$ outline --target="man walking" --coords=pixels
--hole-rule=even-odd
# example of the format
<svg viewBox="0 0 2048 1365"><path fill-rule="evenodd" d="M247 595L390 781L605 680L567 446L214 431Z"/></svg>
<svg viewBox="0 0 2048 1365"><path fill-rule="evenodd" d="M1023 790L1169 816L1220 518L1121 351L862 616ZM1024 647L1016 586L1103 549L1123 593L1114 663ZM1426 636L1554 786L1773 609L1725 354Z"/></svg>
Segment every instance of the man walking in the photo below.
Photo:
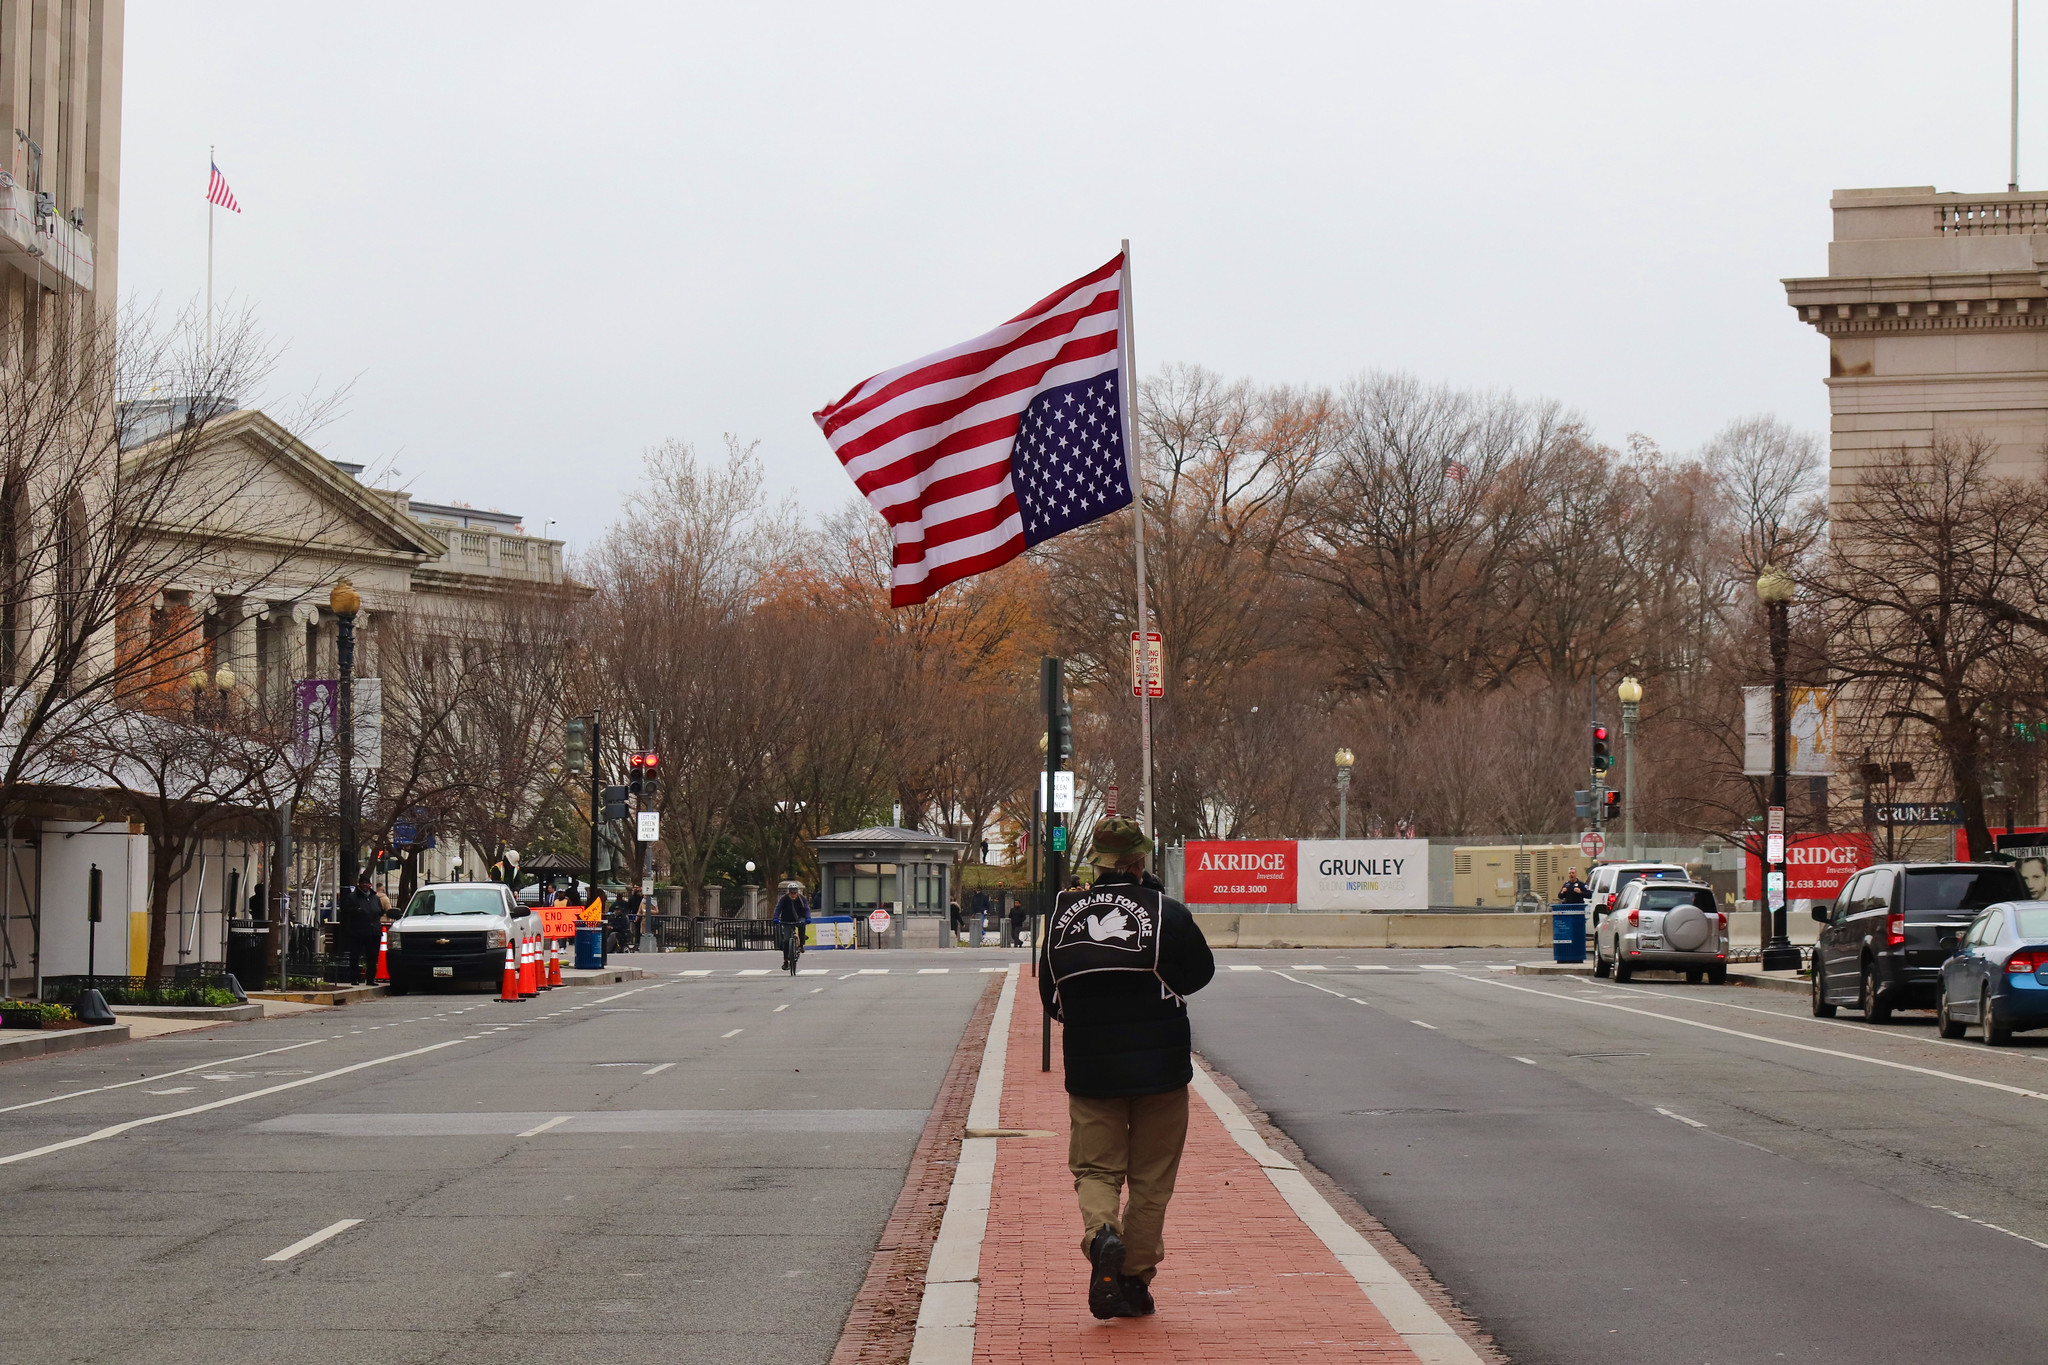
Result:
<svg viewBox="0 0 2048 1365"><path fill-rule="evenodd" d="M1063 1023L1062 1048L1071 1126L1069 1159L1083 1223L1082 1252L1090 1261L1089 1308L1097 1319L1149 1315L1155 1308L1150 1286L1164 1252L1163 1229L1187 1131L1192 1073L1190 1026L1184 997L1207 985L1215 973L1213 955L1186 906L1163 895L1163 885L1144 868L1152 843L1133 820L1111 816L1095 826L1090 860L1101 870L1091 887L1060 894L1039 957L1038 983L1043 1005Z"/></svg>

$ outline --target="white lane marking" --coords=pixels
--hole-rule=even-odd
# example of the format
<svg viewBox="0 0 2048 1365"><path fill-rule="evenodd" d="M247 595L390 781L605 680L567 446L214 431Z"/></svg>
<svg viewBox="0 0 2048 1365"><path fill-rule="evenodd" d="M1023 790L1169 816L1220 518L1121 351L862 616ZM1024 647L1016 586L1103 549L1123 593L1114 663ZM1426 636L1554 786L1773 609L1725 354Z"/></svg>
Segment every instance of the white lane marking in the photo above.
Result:
<svg viewBox="0 0 2048 1365"><path fill-rule="evenodd" d="M1285 973L1276 971L1275 974L1281 978L1339 998L1350 1000L1356 1000L1340 991L1291 977Z"/></svg>
<svg viewBox="0 0 2048 1365"><path fill-rule="evenodd" d="M1513 1060L1517 1061L1524 1064L1534 1066L1538 1064L1530 1058L1520 1056L1513 1056Z"/></svg>
<svg viewBox="0 0 2048 1365"><path fill-rule="evenodd" d="M1391 966L1384 964L1360 964L1357 969L1363 971L1388 971L1392 970Z"/></svg>
<svg viewBox="0 0 2048 1365"><path fill-rule="evenodd" d="M693 977L699 977L708 976L712 974L710 969L692 969L680 972L680 976Z"/></svg>
<svg viewBox="0 0 2048 1365"><path fill-rule="evenodd" d="M1264 970L1261 966L1255 965L1233 964L1229 966L1229 970L1236 971L1246 971L1255 972Z"/></svg>
<svg viewBox="0 0 2048 1365"><path fill-rule="evenodd" d="M883 968L881 969L858 969L857 974L863 975L880 974L889 974L890 969Z"/></svg>
<svg viewBox="0 0 2048 1365"><path fill-rule="evenodd" d="M1929 1207L1957 1218L2015 1238L2038 1248L2048 1250L2048 1242L2039 1241L2012 1230L1943 1206L1934 1205Z"/></svg>
<svg viewBox="0 0 2048 1365"><path fill-rule="evenodd" d="M797 975L830 975L830 969L803 969L799 968Z"/></svg>
<svg viewBox="0 0 2048 1365"><path fill-rule="evenodd" d="M199 1105L111 1125L83 1135L0 1157L0 1165L11 1164L108 1139L145 1126L216 1110L391 1062L410 1058L457 1045L463 1039L454 1039L377 1058Z"/></svg>
<svg viewBox="0 0 2048 1365"><path fill-rule="evenodd" d="M652 1076L673 1067L678 1064L672 1062L657 1065L642 1072L644 1076Z"/></svg>
<svg viewBox="0 0 2048 1365"><path fill-rule="evenodd" d="M736 1028L720 1036L723 1039L729 1039L736 1036L745 1030L742 1028Z"/></svg>
<svg viewBox="0 0 2048 1365"><path fill-rule="evenodd" d="M982 967L978 969L981 973L994 973L1006 971L1006 968L998 967Z"/></svg>
<svg viewBox="0 0 2048 1365"><path fill-rule="evenodd" d="M1419 1359L1437 1365L1479 1365L1479 1358L1432 1306L1364 1237L1334 1210L1304 1174L1269 1148L1235 1102L1225 1095L1204 1066L1195 1067L1193 1086L1242 1148L1258 1162L1277 1191L1353 1277L1367 1297L1397 1331Z"/></svg>
<svg viewBox="0 0 2048 1365"><path fill-rule="evenodd" d="M1755 1042L1912 1073L2039 1100L2048 1100L2048 1093L2012 1085L1855 1053L1778 1039L1620 1004L1534 989L1488 978L1466 977L1464 979L1566 1003L1611 1009Z"/></svg>
<svg viewBox="0 0 2048 1365"><path fill-rule="evenodd" d="M1491 971L1512 972L1515 970L1515 964L1490 964L1485 969Z"/></svg>
<svg viewBox="0 0 2048 1365"><path fill-rule="evenodd" d="M947 974L950 969L941 967L942 968L924 968L918 969L918 974Z"/></svg>
<svg viewBox="0 0 2048 1365"><path fill-rule="evenodd" d="M1975 1056L1995 1056L2002 1059L2038 1063L2048 1059L2038 1052L2023 1052L2009 1049L1993 1052L1978 1043L1952 1041L1904 1030L1896 1026L1878 1026L1850 1020L1823 1019L1791 1010L1781 1010L1741 1004L1671 991L1654 991L1625 986L1608 985L1607 991L1642 998L1708 1005L1759 1014L1776 1019L1850 1030L1860 1034L1906 1044L1927 1045L1961 1049ZM1596 991L1591 998L1599 998Z"/></svg>
<svg viewBox="0 0 2048 1365"><path fill-rule="evenodd" d="M198 1071L213 1069L256 1058L324 1043L327 1039L317 1039L305 1042L296 1043L230 1058L213 1060L132 1080L83 1089L41 1099L0 1107L0 1114L111 1090L153 1083Z"/></svg>
<svg viewBox="0 0 2048 1365"><path fill-rule="evenodd" d="M810 993L821 993L825 988L823 987L813 988L813 989Z"/></svg>
<svg viewBox="0 0 2048 1365"><path fill-rule="evenodd" d="M1418 964L1421 971L1454 972L1458 970L1455 964Z"/></svg>
<svg viewBox="0 0 2048 1365"><path fill-rule="evenodd" d="M971 1352L973 1330L976 1324L979 1273L996 1160L997 1138L965 1137L939 1229L928 1260L925 1286L912 1345L912 1358L919 1361L964 1360ZM998 1129L1005 1062L1020 975L1007 968L990 1026L966 1122L969 1131ZM964 1329L970 1339L963 1343L957 1339Z"/></svg>
<svg viewBox="0 0 2048 1365"><path fill-rule="evenodd" d="M778 1005L772 1012L781 1012L789 1008L789 1004L785 1003L786 1004Z"/></svg>
<svg viewBox="0 0 2048 1365"><path fill-rule="evenodd" d="M1330 969L1326 966L1311 964L1293 964L1289 970L1302 971L1325 971Z"/></svg>
<svg viewBox="0 0 2048 1365"><path fill-rule="evenodd" d="M338 1221L264 1258L265 1262L278 1262L289 1261L298 1255L363 1222L362 1218L351 1218Z"/></svg>
<svg viewBox="0 0 2048 1365"><path fill-rule="evenodd" d="M736 975L743 976L760 976L769 974L770 969L743 969L736 972Z"/></svg>
<svg viewBox="0 0 2048 1365"><path fill-rule="evenodd" d="M1702 1122L1682 1115L1658 1106L1653 1106L1654 1112L1696 1129L1705 1129L1709 1126Z"/></svg>
<svg viewBox="0 0 2048 1365"><path fill-rule="evenodd" d="M1410 1020L1409 1022L1419 1027L1433 1031L1438 1031L1436 1026L1420 1020Z"/></svg>
<svg viewBox="0 0 2048 1365"><path fill-rule="evenodd" d="M191 1093L198 1088L190 1086L180 1086L165 1089L144 1091L148 1094L162 1096Z"/></svg>
<svg viewBox="0 0 2048 1365"><path fill-rule="evenodd" d="M559 1115L516 1135L521 1138L534 1137L569 1121L570 1115Z"/></svg>

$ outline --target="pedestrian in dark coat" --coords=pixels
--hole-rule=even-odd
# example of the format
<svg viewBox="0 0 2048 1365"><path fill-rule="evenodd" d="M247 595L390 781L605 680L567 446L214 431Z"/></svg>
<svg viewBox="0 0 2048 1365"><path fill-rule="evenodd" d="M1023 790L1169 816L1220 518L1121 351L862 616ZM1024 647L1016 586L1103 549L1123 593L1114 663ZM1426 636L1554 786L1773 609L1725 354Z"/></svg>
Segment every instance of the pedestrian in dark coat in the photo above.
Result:
<svg viewBox="0 0 2048 1365"><path fill-rule="evenodd" d="M1191 1034L1185 997L1205 987L1215 975L1214 957L1190 912L1144 866L1153 845L1134 821L1113 816L1096 825L1090 860L1101 870L1090 888L1063 893L1038 953L1037 979L1043 1006L1062 1023L1062 1049L1071 1125L1069 1160L1083 1221L1082 1252L1091 1262L1089 1302L1095 1317L1143 1316L1154 1311L1150 1286L1164 1252L1165 1213L1175 1184L1189 1119L1188 1088L1192 1079ZM1089 941L1140 949L1106 965Z"/></svg>
<svg viewBox="0 0 2048 1365"><path fill-rule="evenodd" d="M373 979L382 926L382 904L373 888L372 874L365 870L354 887L346 889L339 895L337 908L340 931L344 942L351 983L366 984Z"/></svg>

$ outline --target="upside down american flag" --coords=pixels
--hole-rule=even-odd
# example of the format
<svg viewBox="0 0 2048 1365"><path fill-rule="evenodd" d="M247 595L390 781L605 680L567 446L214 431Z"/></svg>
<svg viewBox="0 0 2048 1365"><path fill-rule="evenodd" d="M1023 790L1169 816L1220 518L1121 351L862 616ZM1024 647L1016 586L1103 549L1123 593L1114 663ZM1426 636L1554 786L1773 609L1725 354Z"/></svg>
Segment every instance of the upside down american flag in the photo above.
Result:
<svg viewBox="0 0 2048 1365"><path fill-rule="evenodd" d="M896 607L921 603L946 585L995 568L1044 541L1129 505L1132 500L1119 374L1123 342L1121 309L1125 257L1121 255L982 336L873 376L814 415L827 440L863 496L891 526L894 544L891 601Z"/></svg>

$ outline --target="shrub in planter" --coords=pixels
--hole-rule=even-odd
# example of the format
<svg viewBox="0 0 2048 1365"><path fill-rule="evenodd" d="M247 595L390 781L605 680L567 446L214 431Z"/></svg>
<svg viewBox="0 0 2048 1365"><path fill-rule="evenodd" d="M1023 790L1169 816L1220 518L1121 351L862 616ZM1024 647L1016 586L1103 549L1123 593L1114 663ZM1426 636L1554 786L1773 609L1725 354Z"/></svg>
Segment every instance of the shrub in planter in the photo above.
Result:
<svg viewBox="0 0 2048 1365"><path fill-rule="evenodd" d="M75 1016L71 1010L65 1005L26 1000L0 1000L0 1025L12 1028L41 1028L49 1024L73 1023Z"/></svg>

